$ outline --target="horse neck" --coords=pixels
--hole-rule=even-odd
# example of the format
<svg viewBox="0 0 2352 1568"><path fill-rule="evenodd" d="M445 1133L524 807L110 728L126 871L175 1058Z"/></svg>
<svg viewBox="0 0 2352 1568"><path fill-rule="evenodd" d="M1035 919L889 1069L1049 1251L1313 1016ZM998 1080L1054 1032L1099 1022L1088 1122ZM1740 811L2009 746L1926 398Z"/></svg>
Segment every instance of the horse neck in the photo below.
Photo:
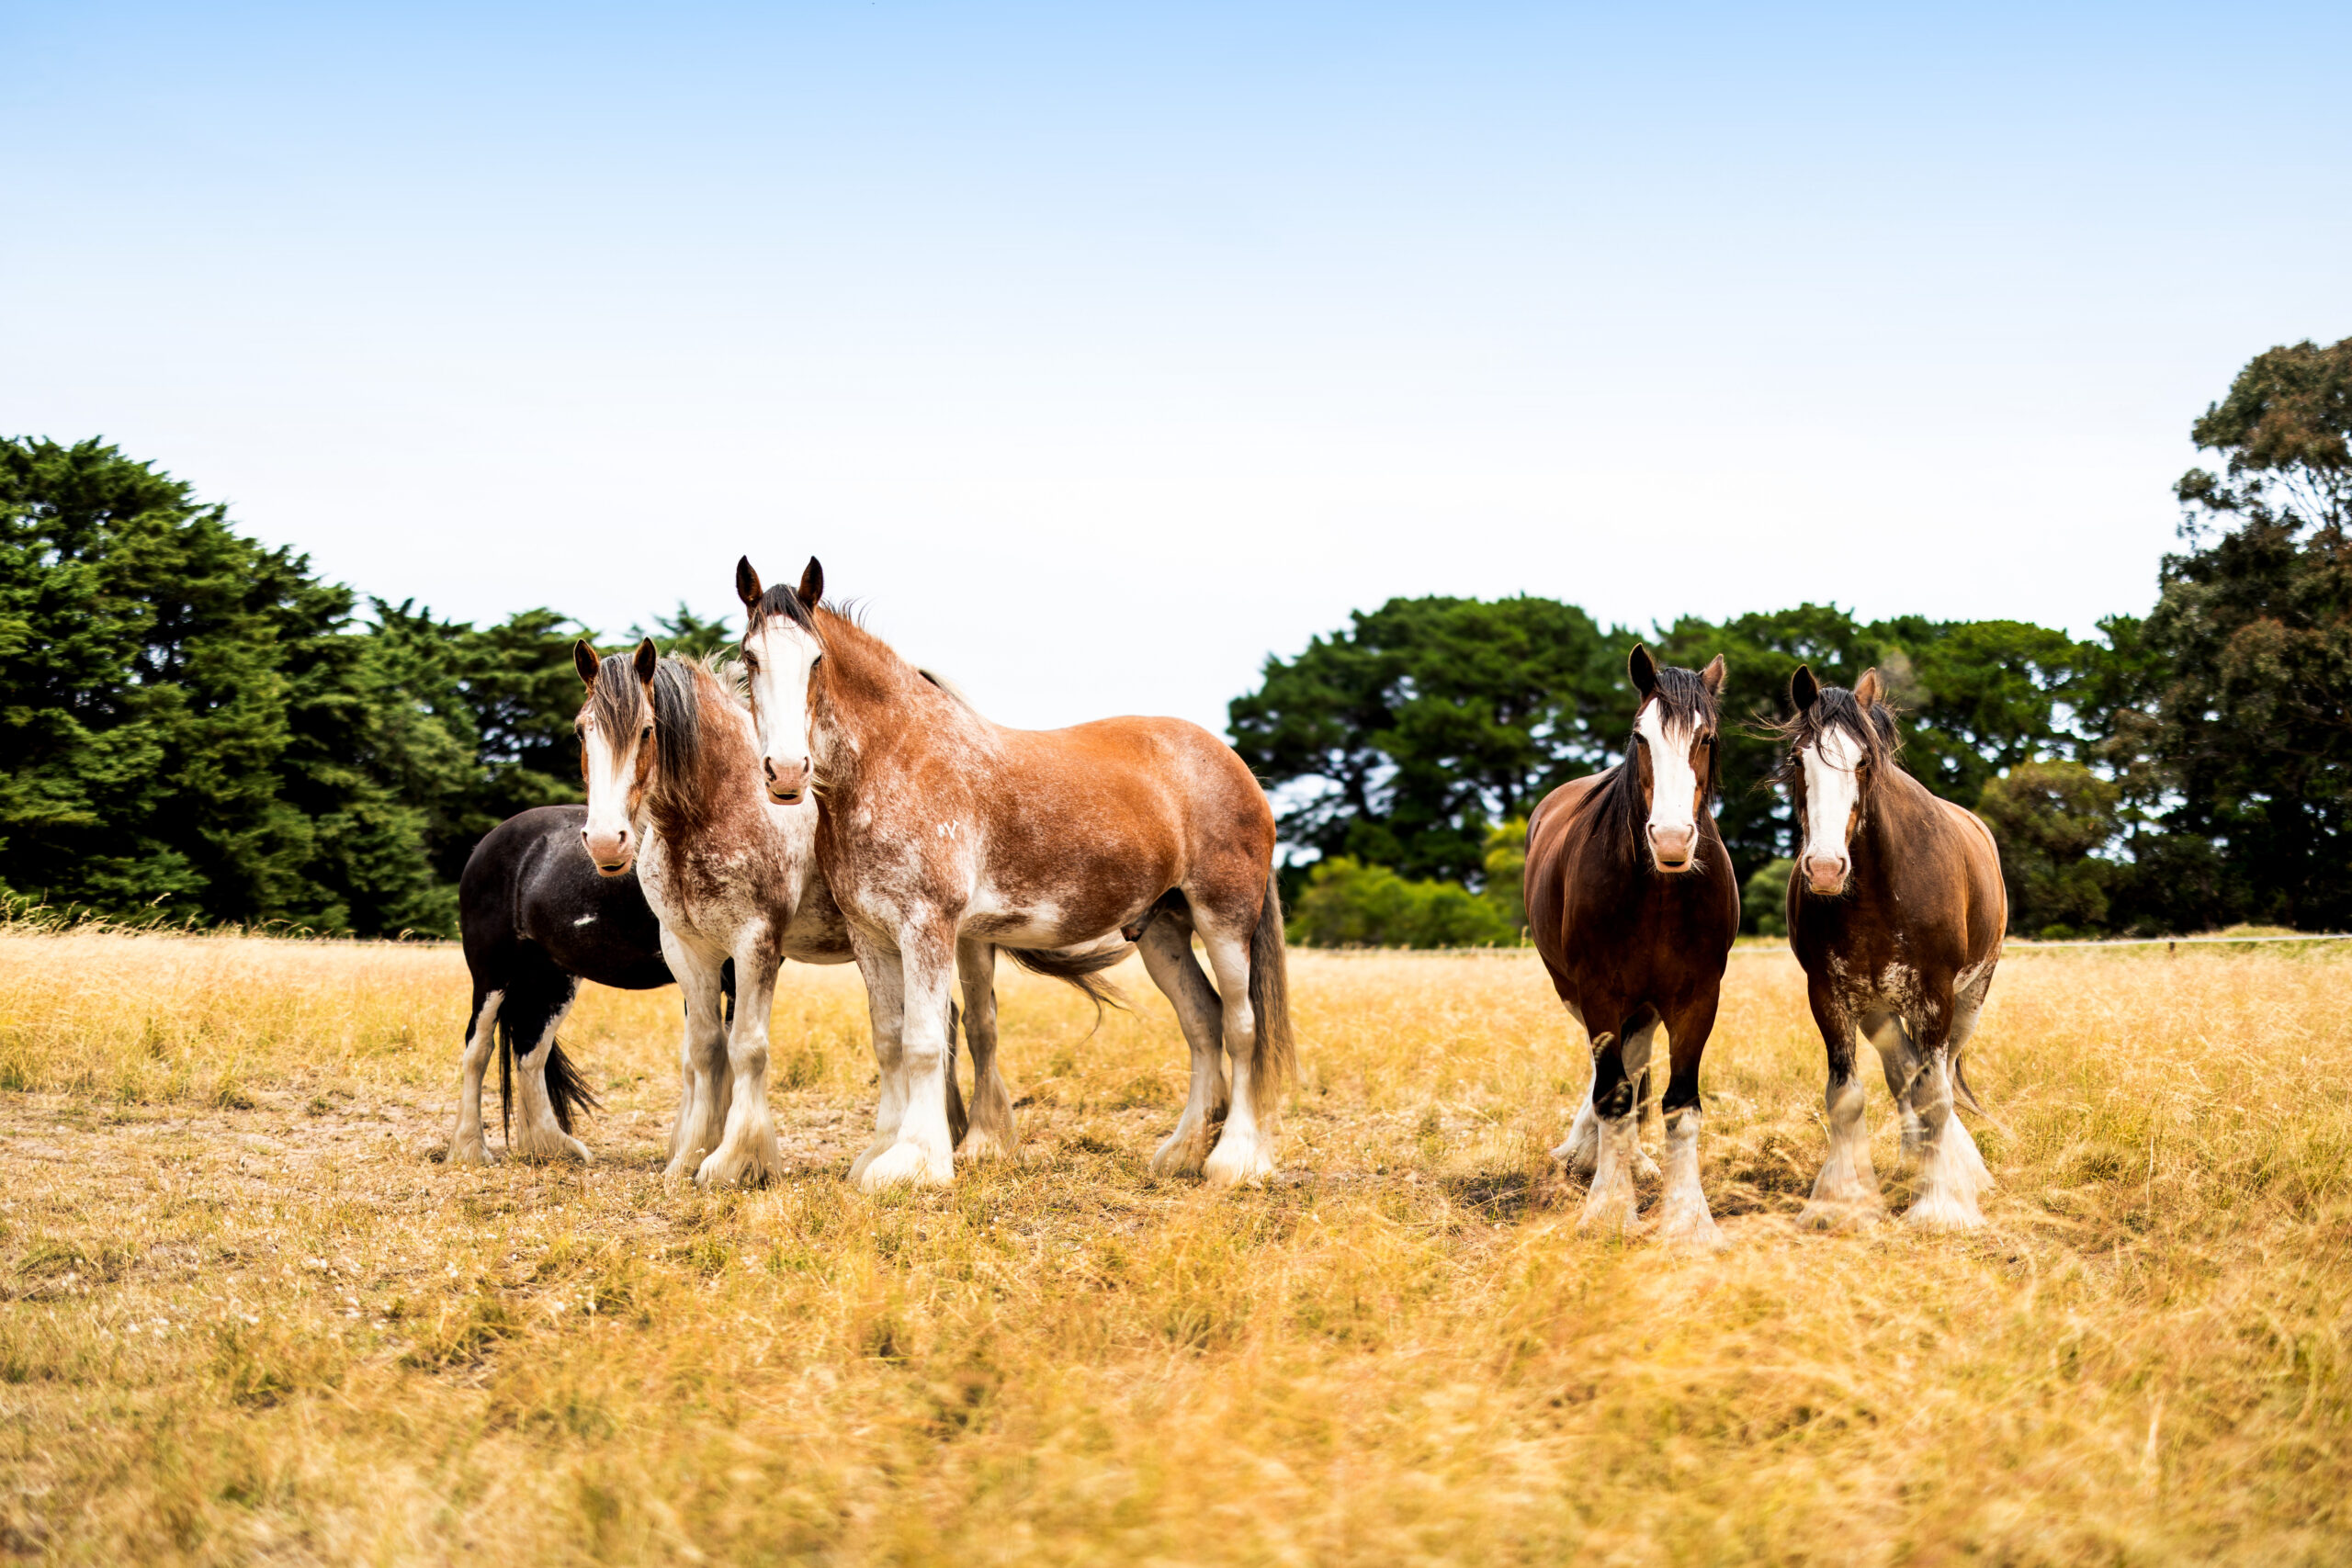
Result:
<svg viewBox="0 0 2352 1568"><path fill-rule="evenodd" d="M959 727L967 712L881 640L831 610L818 612L825 649L811 693L810 728L822 793L839 799L856 791L886 741L904 741Z"/></svg>
<svg viewBox="0 0 2352 1568"><path fill-rule="evenodd" d="M1917 823L1923 806L1934 798L1922 783L1889 761L1874 779L1849 851L1855 877L1882 883L1890 877L1908 829Z"/></svg>
<svg viewBox="0 0 2352 1568"><path fill-rule="evenodd" d="M758 753L739 716L741 711L728 699L716 678L697 669L691 679L697 710L696 741L689 777L674 780L663 777L661 788L646 792L645 811L656 829L671 842L684 843L732 809L761 795Z"/></svg>

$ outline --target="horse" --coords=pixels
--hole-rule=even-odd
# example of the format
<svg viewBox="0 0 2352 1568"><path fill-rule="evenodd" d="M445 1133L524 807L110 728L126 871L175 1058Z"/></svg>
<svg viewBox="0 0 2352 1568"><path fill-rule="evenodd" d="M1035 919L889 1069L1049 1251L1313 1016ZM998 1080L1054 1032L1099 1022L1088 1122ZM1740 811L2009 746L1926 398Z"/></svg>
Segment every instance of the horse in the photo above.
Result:
<svg viewBox="0 0 2352 1568"><path fill-rule="evenodd" d="M780 1174L781 1151L766 1094L772 999L782 959L828 964L851 962L854 953L839 908L820 874L813 842L818 815L814 803L771 801L759 782L755 732L727 671L704 662L662 658L649 638L630 654L601 658L584 640L575 648L575 662L587 692L576 722L589 800L580 840L595 874L639 880L660 927L660 948L686 997L680 1109L673 1130L667 1175L709 1186L763 1181ZM996 1066L992 973L977 969L964 977L978 1100L1011 1102ZM1098 967L1121 954L1041 954L1040 966ZM952 1018L947 1116L961 1138L967 1116L952 1069ZM730 1015L720 1016L719 994L738 991ZM922 679L944 691L943 678L925 671Z"/></svg>
<svg viewBox="0 0 2352 1568"><path fill-rule="evenodd" d="M943 1072L951 1063L950 989L960 958L1002 949L1034 968L1052 949L1095 942L1114 960L1133 946L1175 1010L1192 1054L1191 1092L1179 1122L1151 1160L1155 1174L1201 1174L1218 1185L1262 1181L1273 1172L1273 1115L1295 1060L1271 805L1233 750L1196 726L1171 719L1121 717L1042 733L995 725L931 684L884 643L823 600L823 570L812 558L797 587L764 587L746 558L735 583L747 616L740 649L761 744L760 782L778 804L819 801L818 852L866 979L882 1088L875 1140L852 1169L869 1192L905 1183L950 1184L959 1153L944 1113ZM1012 1141L1011 1107L975 1097L971 1122L984 1135ZM1206 948L1214 987L1191 951L1196 931Z"/></svg>
<svg viewBox="0 0 2352 1568"><path fill-rule="evenodd" d="M1790 943L1806 974L1810 1006L1826 1047L1829 1150L1799 1224L1818 1229L1883 1214L1883 1201L1863 1128L1864 1096L1854 1069L1856 1026L1878 1051L1887 1086L1903 1117L1903 1155L1918 1160L1921 1179L1905 1221L1921 1229L1971 1228L1983 1224L1976 1195L1994 1184L1976 1145L1954 1110L1954 1098L1982 1115L1961 1061L1991 984L2007 925L2007 900L1995 839L1977 816L1935 795L1899 766L1897 731L1875 670L1865 671L1851 691L1823 685L1802 665L1790 682L1792 716L1772 728L1784 748L1778 774L1794 807L1802 844L1785 897Z"/></svg>
<svg viewBox="0 0 2352 1568"><path fill-rule="evenodd" d="M1667 1181L1657 1232L1662 1241L1712 1247L1721 1239L1699 1181L1700 1064L1716 1016L1722 977L1739 922L1739 886L1709 808L1717 793L1718 700L1726 671L1719 655L1702 672L1660 666L1638 643L1628 659L1638 706L1625 760L1604 773L1566 783L1549 794L1530 816L1524 886L1531 934L1562 1003L1590 1041L1592 1077L1588 1095L1555 1158L1592 1175L1579 1229L1623 1233L1636 1218L1634 1174L1657 1175L1636 1138L1656 1032L1664 1024L1671 1066L1662 1103L1667 1131Z"/></svg>
<svg viewBox="0 0 2352 1568"><path fill-rule="evenodd" d="M600 878L578 852L586 809L577 805L537 807L509 818L485 835L469 858L459 886L462 948L473 983L457 1122L447 1157L451 1164L491 1164L481 1114L482 1082L494 1043L499 1060L502 1114L510 1153L526 1156L590 1158L586 1147L572 1136L575 1113L597 1100L555 1038L583 978L624 989L652 989L673 983L662 953L659 924L635 876ZM514 1064L521 1055L521 1131L513 1131Z"/></svg>

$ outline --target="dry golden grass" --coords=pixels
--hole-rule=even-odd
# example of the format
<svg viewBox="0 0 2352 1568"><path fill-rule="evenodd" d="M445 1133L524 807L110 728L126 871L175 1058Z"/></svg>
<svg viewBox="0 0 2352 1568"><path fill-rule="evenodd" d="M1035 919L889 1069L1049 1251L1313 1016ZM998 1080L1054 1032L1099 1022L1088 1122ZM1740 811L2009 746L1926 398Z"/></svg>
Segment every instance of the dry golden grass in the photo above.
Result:
<svg viewBox="0 0 2352 1568"><path fill-rule="evenodd" d="M457 953L227 939L15 934L0 939L0 1391L8 1421L0 1545L68 1561L1362 1561L2278 1562L2345 1561L2352 1133L2352 954L2274 950L2014 953L1996 982L1971 1074L1999 1118L1978 1134L2000 1185L1979 1235L1799 1235L1788 1224L1819 1160L1820 1051L1785 955L1740 953L1709 1064L1705 1181L1731 1246L1697 1259L1574 1234L1575 1202L1543 1169L1583 1077L1531 957L1296 955L1305 1077L1287 1116L1283 1185L1237 1196L1148 1179L1143 1163L1179 1104L1183 1062L1169 1010L1132 974L1136 1007L1087 1039L1087 1007L1062 987L1006 972L1004 1035L1027 1135L1023 1158L940 1193L868 1201L840 1179L871 1110L862 998L853 973L792 969L777 1007L790 1179L754 1194L666 1190L654 1172L673 1097L674 993L586 996L567 1036L607 1096L594 1168L442 1167L466 986ZM1883 1094L1872 1091L1881 1171L1896 1164Z"/></svg>

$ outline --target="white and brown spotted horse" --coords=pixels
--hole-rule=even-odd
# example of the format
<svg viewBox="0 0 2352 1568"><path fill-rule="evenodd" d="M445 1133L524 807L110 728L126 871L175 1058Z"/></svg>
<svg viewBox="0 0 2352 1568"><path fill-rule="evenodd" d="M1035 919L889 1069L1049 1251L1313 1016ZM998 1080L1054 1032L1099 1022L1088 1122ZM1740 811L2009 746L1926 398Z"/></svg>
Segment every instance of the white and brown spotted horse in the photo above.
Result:
<svg viewBox="0 0 2352 1568"><path fill-rule="evenodd" d="M764 588L746 558L736 581L748 618L741 648L762 747L762 781L775 802L819 801L818 857L847 922L866 985L883 1085L875 1141L853 1169L865 1188L952 1181L956 1148L944 1111L952 988L960 953L1002 947L1016 954L1125 937L1137 942L1151 979L1171 1000L1192 1050L1192 1090L1180 1122L1152 1161L1159 1173L1199 1172L1222 1184L1261 1180L1274 1168L1272 1119L1293 1056L1280 904L1273 883L1274 818L1262 791L1233 750L1197 727L1172 719L1121 717L1045 733L995 726L925 679L880 640L822 603L822 570L812 558L798 587ZM1011 1103L976 1089L967 1143L1013 1140ZM1202 973L1190 943L1202 938L1216 983Z"/></svg>
<svg viewBox="0 0 2352 1568"><path fill-rule="evenodd" d="M1984 822L1964 808L1937 797L1898 765L1895 725L1872 670L1850 691L1821 685L1807 667L1799 667L1790 684L1793 716L1776 728L1785 746L1780 774L1795 808L1802 843L1786 895L1790 942L1807 976L1810 1004L1826 1048L1829 1153L1799 1223L1824 1228L1884 1213L1868 1147L1854 1045L1856 1028L1874 1044L1903 1122L1903 1152L1918 1159L1921 1178L1905 1220L1921 1228L1966 1228L1983 1224L1977 1198L1993 1181L1953 1100L1978 1109L1962 1069L1962 1056L1993 978L2007 922L2006 896L1995 841Z"/></svg>
<svg viewBox="0 0 2352 1568"><path fill-rule="evenodd" d="M1719 656L1702 672L1659 667L1638 644L1628 660L1639 703L1625 761L1608 771L1559 786L1530 816L1525 887L1531 934L1560 998L1590 1041L1592 1085L1557 1157L1593 1178L1579 1224L1588 1230L1626 1231L1636 1216L1634 1174L1656 1175L1635 1137L1654 1040L1661 1023L1668 1033L1670 1067L1662 1104L1667 1128L1667 1184L1657 1224L1659 1240L1705 1246L1719 1239L1698 1173L1699 1067L1717 1011L1722 976L1739 921L1738 885L1710 809L1717 791L1717 700L1726 671Z"/></svg>

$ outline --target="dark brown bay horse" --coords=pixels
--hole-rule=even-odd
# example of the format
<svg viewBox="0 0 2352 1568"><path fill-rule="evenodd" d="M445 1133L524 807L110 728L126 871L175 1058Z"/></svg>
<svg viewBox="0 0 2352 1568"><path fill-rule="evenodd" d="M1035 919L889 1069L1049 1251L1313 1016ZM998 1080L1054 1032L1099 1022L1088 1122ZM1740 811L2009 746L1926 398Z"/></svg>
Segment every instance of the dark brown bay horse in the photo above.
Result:
<svg viewBox="0 0 2352 1568"><path fill-rule="evenodd" d="M1565 1006L1589 1036L1593 1077L1586 1101L1556 1156L1592 1176L1580 1229L1623 1232L1636 1217L1635 1172L1657 1174L1636 1141L1641 1101L1657 1031L1667 1030L1670 1066L1662 1105L1667 1127L1667 1185L1657 1220L1659 1240L1705 1246L1719 1239L1698 1175L1699 1067L1717 1011L1721 980L1739 921L1738 884L1710 810L1717 791L1717 701L1726 670L1719 656L1702 672L1657 666L1645 648L1636 645L1628 664L1639 703L1626 760L1606 772L1564 784L1545 797L1530 818L1524 888L1531 934Z"/></svg>
<svg viewBox="0 0 2352 1568"><path fill-rule="evenodd" d="M746 558L736 581L748 617L741 647L763 752L755 777L784 806L815 796L820 807L817 851L865 977L883 1086L875 1141L853 1169L865 1189L952 1181L955 1158L980 1138L1009 1148L1015 1136L1009 1100L976 1089L965 1150L953 1142L944 1088L951 1066L951 990L960 964L968 979L999 947L1036 967L1051 949L1132 940L1176 1012L1192 1052L1192 1091L1179 1123L1153 1158L1156 1173L1199 1173L1226 1185L1263 1179L1274 1169L1272 1117L1293 1058L1281 910L1272 880L1274 818L1261 789L1233 750L1200 728L1172 719L1122 717L1043 733L994 725L923 677L880 640L822 603L822 570L812 558L798 587L764 588ZM1193 956L1195 932L1205 946L1214 985Z"/></svg>
<svg viewBox="0 0 2352 1568"><path fill-rule="evenodd" d="M1898 765L1896 726L1871 670L1850 691L1823 685L1803 666L1790 684L1793 716L1778 728L1785 747L1780 775L1794 806L1802 842L1785 906L1792 945L1807 976L1809 1000L1826 1048L1829 1154L1799 1223L1823 1228L1883 1214L1883 1204L1864 1128L1864 1092L1855 1074L1855 1031L1871 1040L1904 1124L1904 1153L1919 1160L1920 1183L1905 1218L1921 1228L1967 1228L1983 1224L1976 1196L1993 1183L1975 1145L1954 1108L1955 1096L1978 1110L1962 1069L1962 1055L1993 978L2007 922L2006 895L1994 839L1975 815L1934 795Z"/></svg>

